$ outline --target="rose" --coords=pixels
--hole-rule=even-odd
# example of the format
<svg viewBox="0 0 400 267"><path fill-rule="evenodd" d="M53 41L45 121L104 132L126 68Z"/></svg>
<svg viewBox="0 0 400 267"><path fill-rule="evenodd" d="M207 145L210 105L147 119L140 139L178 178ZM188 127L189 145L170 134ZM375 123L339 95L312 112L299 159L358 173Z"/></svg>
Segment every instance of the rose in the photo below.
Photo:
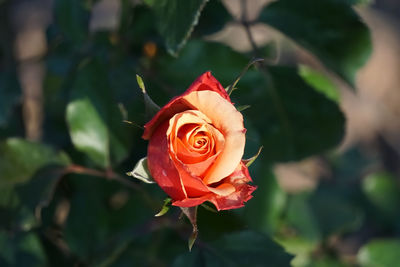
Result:
<svg viewBox="0 0 400 267"><path fill-rule="evenodd" d="M209 71L198 77L184 94L174 98L161 109L145 126L143 138L149 140L147 160L150 173L159 186L171 197L175 206L186 207L196 206L206 201L212 202L218 210L224 210L242 207L246 201L252 198L252 192L257 188L248 184L251 180L248 170L242 159L245 143L245 131L242 115L233 105L228 94L219 82L212 76Z"/></svg>

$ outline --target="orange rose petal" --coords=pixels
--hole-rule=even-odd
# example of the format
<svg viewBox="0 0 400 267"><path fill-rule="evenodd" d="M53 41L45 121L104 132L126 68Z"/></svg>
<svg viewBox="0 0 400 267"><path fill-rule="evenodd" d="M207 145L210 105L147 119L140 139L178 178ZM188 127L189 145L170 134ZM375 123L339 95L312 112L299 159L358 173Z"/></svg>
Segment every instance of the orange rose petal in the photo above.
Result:
<svg viewBox="0 0 400 267"><path fill-rule="evenodd" d="M142 136L143 139L148 140L149 140L154 132L160 124L169 119L175 114L182 112L189 109L187 103L183 100L181 96L179 96L174 98L160 110L158 112L153 118L153 119L144 125L144 132Z"/></svg>
<svg viewBox="0 0 400 267"><path fill-rule="evenodd" d="M168 126L168 121L161 125L157 129L150 140L148 147L148 164L149 170L152 176L157 183L171 198L176 199L182 199L187 198L186 192L184 188L179 174L175 167L173 160L169 157L168 148L168 143L166 133Z"/></svg>
<svg viewBox="0 0 400 267"><path fill-rule="evenodd" d="M225 139L221 132L217 129L209 125L208 126L208 131L212 134L212 138L214 142L215 150L218 154L224 147Z"/></svg>
<svg viewBox="0 0 400 267"><path fill-rule="evenodd" d="M175 153L180 160L185 163L197 163L197 162L205 160L207 157L207 155L205 155L195 152L189 150L186 145L183 144L181 140L177 139L176 141L176 145L177 149Z"/></svg>
<svg viewBox="0 0 400 267"><path fill-rule="evenodd" d="M177 137L180 132L180 129L187 125L199 125L200 129L203 129L202 125L211 122L208 118L198 110L190 110L174 115L169 121L169 126L167 132L167 134L171 141L170 146L174 148L174 152L181 161L185 163L196 163L205 160L208 156L195 151L191 148L191 145L186 143ZM188 132L192 133L196 131L193 126L187 129ZM185 135L185 133L182 133L181 136ZM206 130L205 126L203 130Z"/></svg>
<svg viewBox="0 0 400 267"><path fill-rule="evenodd" d="M191 164L187 163L184 165L186 165L188 170L191 174L196 176L203 177L204 174L210 167L214 162L219 153L217 153L203 161L196 163Z"/></svg>
<svg viewBox="0 0 400 267"><path fill-rule="evenodd" d="M223 98L218 93L211 91L196 91L182 97L193 107L197 109L211 119L213 124L222 134L225 138L224 147L214 164L204 178L204 182L207 184L215 183L220 181L232 173L239 164L244 151L245 141L245 129L243 125L243 117L230 102Z"/></svg>
<svg viewBox="0 0 400 267"><path fill-rule="evenodd" d="M181 140L182 145L185 146L188 151L190 150L189 148L189 144L188 144L186 139L187 139L186 135L189 135L193 133L198 126L197 124L188 124L181 127L183 128L179 130L177 135L173 134L171 134L168 136L170 140L170 142L173 146L174 152L178 151L177 146L178 139L180 142Z"/></svg>
<svg viewBox="0 0 400 267"><path fill-rule="evenodd" d="M227 196L231 194L236 191L234 186L230 184L226 183L224 183L215 188L213 188L209 186L208 189L212 192L218 195L223 196Z"/></svg>
<svg viewBox="0 0 400 267"><path fill-rule="evenodd" d="M192 175L189 173L184 165L178 161L174 161L175 166L180 176L183 185L187 194L187 197L197 197L202 196L206 193L210 192L209 188L205 185L201 179Z"/></svg>
<svg viewBox="0 0 400 267"><path fill-rule="evenodd" d="M258 187L247 184L251 179L249 174L248 169L242 161L240 163L232 174L225 178L226 182L216 188L212 188L208 187L211 192L202 196L197 197L189 197L188 193L188 198L174 201L173 205L177 206L186 207L190 207L199 205L205 201L209 201L213 203L218 210L226 210L239 208L244 206L244 203L251 199L253 197L252 194ZM215 191L221 189L218 193L225 191L226 192L222 195L212 191L213 190Z"/></svg>
<svg viewBox="0 0 400 267"><path fill-rule="evenodd" d="M252 186L247 184L241 184L240 186L236 187L235 192L227 196L218 196L210 199L210 201L214 204L218 211L219 210L226 210L239 208L244 206L244 203L251 199L253 197L252 194L257 188L256 186Z"/></svg>
<svg viewBox="0 0 400 267"><path fill-rule="evenodd" d="M244 162L243 163L243 159L240 164L230 176L229 174L229 179L234 183L239 183L236 181L240 180L243 184L244 183L252 182L252 180L248 170L248 168Z"/></svg>
<svg viewBox="0 0 400 267"><path fill-rule="evenodd" d="M143 139L150 139L148 151L148 162L150 171L158 184L173 200L173 205L184 207L196 206L206 201L212 202L218 210L224 210L242 207L246 201L252 198L252 193L257 187L247 184L251 180L248 170L241 160L243 153L245 141L245 131L241 114L234 108L227 93L218 81L212 76L210 72L206 72L195 81L184 94L173 99L160 110L151 121L146 124ZM200 160L200 162L192 163L184 163L178 159L178 155L187 160ZM216 188L207 186L219 181L223 182ZM186 117L181 121L177 116ZM177 113L187 114L181 116Z"/></svg>
<svg viewBox="0 0 400 267"><path fill-rule="evenodd" d="M213 77L209 71L204 73L195 80L185 92L185 93L180 96L176 97L171 100L160 110L157 113L149 122L145 124L144 128L145 128L142 138L146 140L150 139L151 136L156 128L164 121L170 118L174 115L183 111L190 109L186 102L182 98L182 97L192 92L205 90L209 90L213 91L217 93L223 98L230 102L229 96L226 92L222 85Z"/></svg>
<svg viewBox="0 0 400 267"><path fill-rule="evenodd" d="M216 195L209 200L215 205L218 210L226 210L238 208L243 207L245 202L246 202L252 198L252 193L258 187L247 184L251 179L249 174L248 169L242 161L232 174L226 178L226 182L230 184L235 188L234 192L226 196Z"/></svg>
<svg viewBox="0 0 400 267"><path fill-rule="evenodd" d="M192 83L192 84L185 93L190 93L194 91L202 91L206 90L209 91L213 91L217 93L222 97L230 102L230 98L223 86L220 84L218 80L214 77L213 76L210 71L208 71L204 73L199 77L198 77L196 81Z"/></svg>
<svg viewBox="0 0 400 267"><path fill-rule="evenodd" d="M204 196L196 198L189 198L181 200L174 201L173 200L172 205L182 207L192 207L197 206L203 203L209 199L209 197L208 195L204 195Z"/></svg>

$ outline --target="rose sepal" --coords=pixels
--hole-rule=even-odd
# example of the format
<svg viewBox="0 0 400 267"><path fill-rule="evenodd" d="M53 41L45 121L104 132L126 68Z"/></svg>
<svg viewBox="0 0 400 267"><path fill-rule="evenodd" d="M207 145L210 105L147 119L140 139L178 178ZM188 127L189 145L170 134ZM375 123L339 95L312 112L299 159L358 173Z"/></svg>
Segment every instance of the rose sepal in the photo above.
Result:
<svg viewBox="0 0 400 267"><path fill-rule="evenodd" d="M147 159L147 157L144 157L138 161L132 171L126 173L126 175L136 178L146 183L150 184L155 183L155 181L150 172L148 168Z"/></svg>

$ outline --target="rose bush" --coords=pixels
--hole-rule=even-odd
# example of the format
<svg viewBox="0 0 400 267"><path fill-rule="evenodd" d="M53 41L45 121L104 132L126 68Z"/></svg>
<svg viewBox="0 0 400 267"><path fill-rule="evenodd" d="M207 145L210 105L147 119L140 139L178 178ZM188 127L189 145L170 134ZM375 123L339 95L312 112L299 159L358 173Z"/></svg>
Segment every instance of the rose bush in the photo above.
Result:
<svg viewBox="0 0 400 267"><path fill-rule="evenodd" d="M210 72L206 72L196 79L186 92L167 103L145 126L143 138L149 141L147 160L149 170L155 181L172 199L175 206L186 207L196 206L206 201L212 202L218 210L224 210L242 207L246 201L252 198L252 193L257 187L248 184L251 180L247 167L242 160L245 144L245 131L242 115L233 105L228 94L219 82L212 76Z"/></svg>

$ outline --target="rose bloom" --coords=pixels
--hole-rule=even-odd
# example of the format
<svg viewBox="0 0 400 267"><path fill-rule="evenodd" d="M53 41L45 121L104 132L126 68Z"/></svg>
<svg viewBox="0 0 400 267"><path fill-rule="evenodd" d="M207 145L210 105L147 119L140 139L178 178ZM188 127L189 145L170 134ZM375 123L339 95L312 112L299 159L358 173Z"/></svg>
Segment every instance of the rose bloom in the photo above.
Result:
<svg viewBox="0 0 400 267"><path fill-rule="evenodd" d="M233 105L228 94L219 82L212 76L210 72L206 72L196 79L186 92L167 103L144 127L143 139L149 140L147 160L149 170L155 181L173 200L172 204L176 206L185 207L197 206L206 201L212 202L218 210L234 209L244 206L244 202L252 198L252 192L257 188L248 184L251 180L247 167L242 160L245 144L245 131L242 114Z"/></svg>

